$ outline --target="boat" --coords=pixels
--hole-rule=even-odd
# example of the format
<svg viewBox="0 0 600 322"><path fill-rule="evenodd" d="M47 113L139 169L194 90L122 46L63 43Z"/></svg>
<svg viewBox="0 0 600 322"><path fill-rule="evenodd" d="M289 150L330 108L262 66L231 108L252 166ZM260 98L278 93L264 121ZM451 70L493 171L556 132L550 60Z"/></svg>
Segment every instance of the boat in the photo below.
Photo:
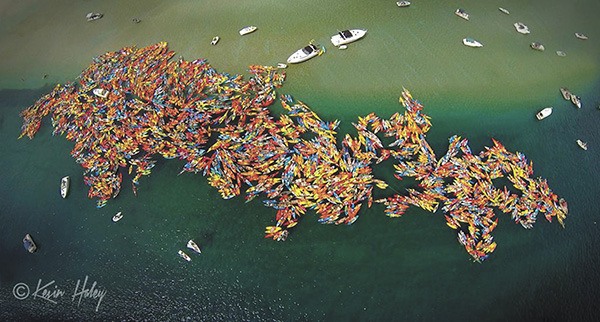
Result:
<svg viewBox="0 0 600 322"><path fill-rule="evenodd" d="M455 12L456 15L460 17L466 19L464 20L469 20L469 14L467 12L460 8L458 8Z"/></svg>
<svg viewBox="0 0 600 322"><path fill-rule="evenodd" d="M211 41L211 45L216 45L220 39L220 37L219 36L215 36Z"/></svg>
<svg viewBox="0 0 600 322"><path fill-rule="evenodd" d="M89 22L97 20L103 17L103 14L101 13L89 12L86 16L87 21Z"/></svg>
<svg viewBox="0 0 600 322"><path fill-rule="evenodd" d="M563 51L556 51L556 54L561 57L565 57L566 55L567 54Z"/></svg>
<svg viewBox="0 0 600 322"><path fill-rule="evenodd" d="M411 2L409 1L397 1L396 3L398 7L406 7L410 6Z"/></svg>
<svg viewBox="0 0 600 322"><path fill-rule="evenodd" d="M189 262L190 260L191 262L191 259L186 253L181 250L178 251L179 256L183 258L185 260Z"/></svg>
<svg viewBox="0 0 600 322"><path fill-rule="evenodd" d="M576 140L576 141L580 148L582 148L582 149L587 151L587 143L582 141L579 139Z"/></svg>
<svg viewBox="0 0 600 322"><path fill-rule="evenodd" d="M553 108L551 107L547 107L543 109L536 114L536 118L539 120L541 120L549 116L552 112Z"/></svg>
<svg viewBox="0 0 600 322"><path fill-rule="evenodd" d="M26 234L23 240L23 243L24 247L28 252L33 253L37 251L37 246L34 242L30 234Z"/></svg>
<svg viewBox="0 0 600 322"><path fill-rule="evenodd" d="M287 64L283 63L278 63L277 66L277 68L282 69L284 69L288 67Z"/></svg>
<svg viewBox="0 0 600 322"><path fill-rule="evenodd" d="M70 177L68 176L66 176L61 179L60 192L62 198L66 198L67 195L69 190L70 182Z"/></svg>
<svg viewBox="0 0 600 322"><path fill-rule="evenodd" d="M529 34L530 32L527 26L521 22L517 22L513 24L516 29L517 31L518 32L522 34Z"/></svg>
<svg viewBox="0 0 600 322"><path fill-rule="evenodd" d="M530 45L531 48L538 51L544 51L545 49L545 47L540 43L536 42L532 42Z"/></svg>
<svg viewBox="0 0 600 322"><path fill-rule="evenodd" d="M581 33L576 32L575 34L576 38L583 40L587 40L588 38L587 36Z"/></svg>
<svg viewBox="0 0 600 322"><path fill-rule="evenodd" d="M201 253L201 249L199 247L193 240L189 240L187 244L187 247L200 254Z"/></svg>
<svg viewBox="0 0 600 322"><path fill-rule="evenodd" d="M360 39L364 37L367 32L367 29L351 29L340 31L331 37L331 41L334 46L338 46L350 43Z"/></svg>
<svg viewBox="0 0 600 322"><path fill-rule="evenodd" d="M568 101L571 100L571 95L572 95L570 91L566 88L561 86L560 91L564 99Z"/></svg>
<svg viewBox="0 0 600 322"><path fill-rule="evenodd" d="M581 106L582 106L580 97L574 94L571 94L571 101L577 108L581 108Z"/></svg>
<svg viewBox="0 0 600 322"><path fill-rule="evenodd" d="M318 55L322 52L322 49L318 48L316 45L311 43L311 44L300 49L295 52L290 56L288 57L287 62L288 63L300 63L305 61Z"/></svg>
<svg viewBox="0 0 600 322"><path fill-rule="evenodd" d="M344 50L348 48L347 45L341 45L338 47L340 50Z"/></svg>
<svg viewBox="0 0 600 322"><path fill-rule="evenodd" d="M462 39L463 44L467 46L472 47L478 48L479 47L483 47L483 44L482 44L474 39L469 37Z"/></svg>
<svg viewBox="0 0 600 322"><path fill-rule="evenodd" d="M109 94L110 93L106 90L101 88L96 88L92 90L93 94L99 97L103 98L107 98L107 97Z"/></svg>
<svg viewBox="0 0 600 322"><path fill-rule="evenodd" d="M243 28L239 31L239 34L243 36L244 35L251 33L257 30L257 27L255 26L247 26Z"/></svg>
<svg viewBox="0 0 600 322"><path fill-rule="evenodd" d="M135 23L139 23L142 21L138 18L134 18L131 20Z"/></svg>
<svg viewBox="0 0 600 322"><path fill-rule="evenodd" d="M497 8L503 13L504 13L508 15L511 13L506 9L501 7Z"/></svg>
<svg viewBox="0 0 600 322"><path fill-rule="evenodd" d="M112 221L115 222L117 222L123 218L123 216L122 212L120 212L116 213L112 218Z"/></svg>

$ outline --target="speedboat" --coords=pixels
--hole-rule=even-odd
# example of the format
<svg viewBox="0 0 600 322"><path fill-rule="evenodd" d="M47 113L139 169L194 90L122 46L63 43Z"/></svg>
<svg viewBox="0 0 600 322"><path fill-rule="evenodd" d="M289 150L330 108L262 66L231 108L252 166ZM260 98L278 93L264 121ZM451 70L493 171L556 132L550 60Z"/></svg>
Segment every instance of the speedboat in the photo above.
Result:
<svg viewBox="0 0 600 322"><path fill-rule="evenodd" d="M529 34L530 32L527 26L521 22L517 22L513 24L516 29L517 31L518 32L522 34Z"/></svg>
<svg viewBox="0 0 600 322"><path fill-rule="evenodd" d="M467 20L469 20L469 14L465 11L462 9L460 8L455 11L455 13L456 15Z"/></svg>
<svg viewBox="0 0 600 322"><path fill-rule="evenodd" d="M186 253L181 250L178 251L179 256L183 258L185 260L189 262L190 260L191 262L191 259Z"/></svg>
<svg viewBox="0 0 600 322"><path fill-rule="evenodd" d="M120 212L116 213L112 218L112 221L115 222L117 222L123 218L123 216L122 212Z"/></svg>
<svg viewBox="0 0 600 322"><path fill-rule="evenodd" d="M32 238L30 235L31 234L26 234L23 240L23 244L25 249L29 252L32 253L36 252L37 248L37 247Z"/></svg>
<svg viewBox="0 0 600 322"><path fill-rule="evenodd" d="M290 63L298 63L303 62L318 55L323 51L315 45L311 43L311 44L300 49L295 52L290 56L288 57L287 62Z"/></svg>
<svg viewBox="0 0 600 322"><path fill-rule="evenodd" d="M542 51L546 50L545 49L545 47L540 43L536 42L532 42L530 45L531 48L535 50Z"/></svg>
<svg viewBox="0 0 600 322"><path fill-rule="evenodd" d="M588 38L587 36L581 33L576 32L575 34L576 38L583 40L587 40Z"/></svg>
<svg viewBox="0 0 600 322"><path fill-rule="evenodd" d="M582 148L582 149L587 151L587 143L582 141L579 139L576 140L576 141L580 148Z"/></svg>
<svg viewBox="0 0 600 322"><path fill-rule="evenodd" d="M101 13L89 12L86 16L87 21L89 22L97 20L103 17L103 14Z"/></svg>
<svg viewBox="0 0 600 322"><path fill-rule="evenodd" d="M338 47L340 50L344 50L348 48L347 45L341 45Z"/></svg>
<svg viewBox="0 0 600 322"><path fill-rule="evenodd" d="M69 190L70 184L70 177L68 176L66 176L61 179L60 191L62 198L66 198L67 195Z"/></svg>
<svg viewBox="0 0 600 322"><path fill-rule="evenodd" d="M581 108L581 106L582 106L580 97L574 94L571 94L571 101L577 108Z"/></svg>
<svg viewBox="0 0 600 322"><path fill-rule="evenodd" d="M563 51L556 51L556 54L561 57L565 57L566 55L567 54Z"/></svg>
<svg viewBox="0 0 600 322"><path fill-rule="evenodd" d="M187 244L187 247L200 254L201 253L201 249L199 247L193 240L189 240Z"/></svg>
<svg viewBox="0 0 600 322"><path fill-rule="evenodd" d="M469 37L462 39L464 45L471 47L477 47L475 48L482 47L484 45L474 39Z"/></svg>
<svg viewBox="0 0 600 322"><path fill-rule="evenodd" d="M411 2L409 1L397 1L396 3L398 7L406 7L410 6Z"/></svg>
<svg viewBox="0 0 600 322"><path fill-rule="evenodd" d="M571 95L572 95L570 91L566 88L561 86L560 91L564 99L568 101L571 100Z"/></svg>
<svg viewBox="0 0 600 322"><path fill-rule="evenodd" d="M287 64L283 63L278 63L277 66L277 68L282 69L284 69L288 67Z"/></svg>
<svg viewBox="0 0 600 322"><path fill-rule="evenodd" d="M211 41L211 45L216 45L220 39L220 37L219 36L215 36Z"/></svg>
<svg viewBox="0 0 600 322"><path fill-rule="evenodd" d="M93 94L101 98L107 98L107 97L109 94L110 93L106 90L102 88L96 88L92 90Z"/></svg>
<svg viewBox="0 0 600 322"><path fill-rule="evenodd" d="M239 31L240 36L241 35L245 35L253 32L257 30L257 27L255 26L247 26L243 28Z"/></svg>
<svg viewBox="0 0 600 322"><path fill-rule="evenodd" d="M506 14L509 15L510 13L507 9L500 7L499 8L499 9L501 12Z"/></svg>
<svg viewBox="0 0 600 322"><path fill-rule="evenodd" d="M333 45L337 47L338 46L350 43L355 41L364 37L367 32L367 30L363 29L351 29L349 30L344 30L339 32L335 35L331 37L331 41Z"/></svg>
<svg viewBox="0 0 600 322"><path fill-rule="evenodd" d="M536 114L536 118L539 120L541 120L549 116L552 112L553 108L551 107L547 107L543 109Z"/></svg>

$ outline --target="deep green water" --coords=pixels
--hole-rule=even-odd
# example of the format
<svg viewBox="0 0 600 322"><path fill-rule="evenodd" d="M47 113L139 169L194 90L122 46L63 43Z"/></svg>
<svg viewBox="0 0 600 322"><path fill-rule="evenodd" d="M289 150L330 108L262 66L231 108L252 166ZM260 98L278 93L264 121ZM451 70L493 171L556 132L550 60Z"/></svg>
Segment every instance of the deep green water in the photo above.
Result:
<svg viewBox="0 0 600 322"><path fill-rule="evenodd" d="M359 1L247 1L224 4L217 0L166 2L99 1L14 4L4 0L0 39L0 170L0 320L283 320L378 321L403 320L597 320L600 315L600 255L600 219L597 208L600 150L600 67L599 3L595 1L504 1L497 3L477 1L414 1L411 7L399 10L392 1L375 1L366 5ZM522 151L534 164L535 175L547 178L552 189L569 202L570 213L564 229L541 218L532 230L525 230L502 215L494 235L499 247L484 264L473 263L439 213L431 214L412 207L401 219L387 219L380 204L361 211L359 220L352 226L318 225L315 213L308 213L283 244L263 239L264 227L273 223L275 212L257 200L245 204L242 197L224 201L201 175L178 175L183 163L176 160L160 161L150 176L142 179L136 198L126 182L118 198L97 210L83 183L82 170L68 154L74 144L53 135L48 118L34 140L18 139L21 123L19 112L50 91L54 83L73 80L95 55L132 44L143 46L163 40L187 59L206 57L219 72L244 73L247 65L282 62L291 53L313 38L328 47L325 55L289 68L286 85L280 90L308 103L324 119L341 119L341 131L352 133L350 122L373 111L384 117L401 108L396 99L404 85L423 103L434 124L427 137L438 156L445 153L449 136L456 134L469 138L472 150L479 151L495 137L511 151ZM17 283L26 283L33 292L39 279L67 293L54 304L39 298L16 299L12 292ZM343 51L338 51L327 42L331 33L347 27L369 28L366 38ZM96 313L96 299L71 300L75 284L86 277L107 292ZM203 247L203 253L186 264L176 254L191 237ZM581 96L584 107L579 111L560 97L558 87L566 86ZM41 249L34 256L23 251L21 240L25 233L31 233ZM68 174L72 178L70 195L64 201L58 194L60 178ZM476 50L462 46L459 40L468 35L482 41L486 46ZM93 23L79 23L90 10L104 11L106 17ZM554 114L540 123L533 115L544 106L554 106ZM523 20L533 32L528 37L516 33L511 23ZM251 23L260 27L256 33L240 38L236 30ZM535 39L543 42L548 50L540 54L526 47ZM471 13L471 22L463 21L452 13L459 6ZM380 166L375 172L388 180L393 170ZM589 151L583 151L574 143L578 137L588 142ZM591 38L584 43L573 36L574 31L584 32ZM119 210L125 218L116 225L110 219ZM217 46L208 45L215 33L223 38ZM498 5L511 10L510 17L498 12ZM566 50L567 57L556 57L554 50ZM143 20L137 26L129 21L136 16Z"/></svg>

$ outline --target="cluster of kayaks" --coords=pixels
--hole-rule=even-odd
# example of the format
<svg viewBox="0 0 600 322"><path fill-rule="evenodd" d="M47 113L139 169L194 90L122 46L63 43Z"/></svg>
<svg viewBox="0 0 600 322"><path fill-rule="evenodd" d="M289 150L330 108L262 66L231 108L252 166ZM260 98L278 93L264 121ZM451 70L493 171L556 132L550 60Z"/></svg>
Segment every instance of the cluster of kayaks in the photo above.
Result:
<svg viewBox="0 0 600 322"><path fill-rule="evenodd" d="M268 66L250 66L253 77L245 81L241 76L218 73L203 60L169 60L175 55L162 43L139 49L130 47L98 57L78 78L78 84L59 86L21 113L24 120L21 136L33 137L39 128L42 118L51 113L55 132L76 142L71 155L86 169L84 181L90 188L89 197L98 199L101 206L119 191L122 179L120 170L128 168L135 173L132 187L137 186L140 176L149 174L155 162L152 157L158 155L168 159L177 158L185 163L182 172L202 173L225 200L240 195L244 187L247 202L262 194L264 205L276 209L275 223L265 231L265 237L283 241L307 211L314 211L319 217L319 222L330 224L352 224L357 220L362 206L370 207L373 201L384 203L388 217L398 217L413 205L435 213L439 205L446 214L448 225L459 231L460 240L469 254L478 261L484 260L495 247L491 234L495 226L491 206L510 214L516 222L529 229L539 213L545 213L546 219L557 218L561 224L566 215L565 206L541 178L531 179L532 166L521 153L509 153L498 141L478 155L472 154L466 140L452 136L447 154L438 159L425 137L432 124L422 106L407 90L403 90L400 102L406 110L383 119L372 113L353 122L357 136L337 137L338 121L324 121L305 104L286 95L279 96L286 114L274 116L267 107L275 101L275 89L282 85L284 77L280 68ZM408 194L373 200L373 189L387 190L388 183L374 177L372 166L391 160L397 178L414 177L420 189L406 189ZM505 175L522 195L495 188L490 181ZM98 87L111 90L106 98L86 94ZM185 251L178 254L187 261Z"/></svg>

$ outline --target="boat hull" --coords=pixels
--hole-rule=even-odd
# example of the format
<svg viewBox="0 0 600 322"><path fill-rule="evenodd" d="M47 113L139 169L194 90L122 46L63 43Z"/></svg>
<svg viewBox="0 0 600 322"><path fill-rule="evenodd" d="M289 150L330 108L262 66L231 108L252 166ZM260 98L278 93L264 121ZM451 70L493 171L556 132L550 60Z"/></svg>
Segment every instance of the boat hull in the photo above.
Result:
<svg viewBox="0 0 600 322"><path fill-rule="evenodd" d="M483 47L483 44L471 38L464 38L463 40L463 44L466 46L476 48Z"/></svg>
<svg viewBox="0 0 600 322"><path fill-rule="evenodd" d="M23 240L23 244L25 249L30 253L35 253L37 250L37 246L33 240L30 234L26 234Z"/></svg>
<svg viewBox="0 0 600 322"><path fill-rule="evenodd" d="M314 50L308 54L305 53L304 48L302 48L293 53L292 55L288 57L287 62L288 63L292 64L304 62L318 55L320 51L317 49Z"/></svg>
<svg viewBox="0 0 600 322"><path fill-rule="evenodd" d="M535 115L538 120L542 120L546 118L550 115L551 115L553 109L552 107L548 107L543 109Z"/></svg>
<svg viewBox="0 0 600 322"><path fill-rule="evenodd" d="M352 42L356 41L362 38L366 35L367 31L368 30L360 29L350 29L352 30L347 30L340 32L337 34L331 37L331 41L333 45L337 47L338 46L348 44Z"/></svg>
<svg viewBox="0 0 600 322"><path fill-rule="evenodd" d="M66 176L61 179L61 185L60 189L61 197L65 199L69 191L70 183L70 177L68 176Z"/></svg>
<svg viewBox="0 0 600 322"><path fill-rule="evenodd" d="M241 35L246 35L251 33L257 30L257 27L253 26L248 26L243 28L239 31L240 36Z"/></svg>

